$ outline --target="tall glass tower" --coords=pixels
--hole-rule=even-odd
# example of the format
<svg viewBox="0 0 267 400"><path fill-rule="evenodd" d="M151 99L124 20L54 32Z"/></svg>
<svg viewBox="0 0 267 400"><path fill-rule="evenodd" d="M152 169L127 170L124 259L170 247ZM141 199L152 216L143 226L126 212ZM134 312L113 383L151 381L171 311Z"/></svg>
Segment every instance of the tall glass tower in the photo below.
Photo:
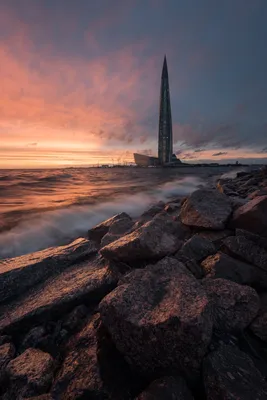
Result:
<svg viewBox="0 0 267 400"><path fill-rule="evenodd" d="M173 148L172 127L171 107L170 98L168 72L166 56L165 55L163 66L161 80L160 102L159 113L159 125L158 148L158 155L160 166L172 161Z"/></svg>

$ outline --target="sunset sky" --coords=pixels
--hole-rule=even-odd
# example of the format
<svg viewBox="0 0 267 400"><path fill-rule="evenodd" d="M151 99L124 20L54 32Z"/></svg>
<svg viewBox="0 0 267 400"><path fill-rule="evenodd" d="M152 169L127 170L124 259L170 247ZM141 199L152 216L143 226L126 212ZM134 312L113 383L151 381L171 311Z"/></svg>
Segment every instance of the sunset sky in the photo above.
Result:
<svg viewBox="0 0 267 400"><path fill-rule="evenodd" d="M73 166L112 162L132 161L132 152L156 155L160 80L163 59L166 52L169 71L173 121L174 149L178 157L185 161L212 160L235 160L266 163L267 150L267 0L0 0L0 168L50 167Z"/></svg>

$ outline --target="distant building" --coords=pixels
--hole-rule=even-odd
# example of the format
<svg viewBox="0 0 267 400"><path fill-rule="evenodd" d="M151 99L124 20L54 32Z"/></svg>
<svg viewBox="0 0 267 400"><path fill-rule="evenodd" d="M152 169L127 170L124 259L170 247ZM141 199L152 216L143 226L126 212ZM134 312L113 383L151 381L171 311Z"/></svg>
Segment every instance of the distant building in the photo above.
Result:
<svg viewBox="0 0 267 400"><path fill-rule="evenodd" d="M158 159L159 158L150 156L134 153L134 159L135 163L139 166L145 167L154 166L158 166L159 164Z"/></svg>

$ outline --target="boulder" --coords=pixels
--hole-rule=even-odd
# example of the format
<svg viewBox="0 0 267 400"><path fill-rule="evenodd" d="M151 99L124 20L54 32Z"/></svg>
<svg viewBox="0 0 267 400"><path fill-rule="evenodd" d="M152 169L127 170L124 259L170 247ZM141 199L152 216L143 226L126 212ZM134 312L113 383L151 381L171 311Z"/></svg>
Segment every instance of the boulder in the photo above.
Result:
<svg viewBox="0 0 267 400"><path fill-rule="evenodd" d="M193 235L190 239L186 241L182 247L179 252L181 254L189 259L192 259L198 262L201 261L208 256L215 253L216 251L215 247L212 242L208 239L205 238L198 235Z"/></svg>
<svg viewBox="0 0 267 400"><path fill-rule="evenodd" d="M186 201L183 205L181 211L181 220L183 224L194 227L217 230L223 230L225 227L227 221L231 214L232 210L230 201L226 195L215 190L199 189L192 193L190 197Z"/></svg>
<svg viewBox="0 0 267 400"><path fill-rule="evenodd" d="M118 279L117 274L113 271L104 262L97 260L87 261L69 268L60 275L50 279L29 291L20 298L0 308L0 332L3 331L7 332L27 329L34 324L43 323L53 317L61 317L63 312L67 312L77 305L85 301L90 304L95 304L115 287Z"/></svg>
<svg viewBox="0 0 267 400"><path fill-rule="evenodd" d="M11 336L7 335L4 335L0 336L0 346L3 344L12 342L12 340Z"/></svg>
<svg viewBox="0 0 267 400"><path fill-rule="evenodd" d="M99 224L92 228L88 231L88 238L91 240L95 241L96 243L100 243L102 238L109 232L110 227L114 224L118 223L118 221L123 221L123 223L132 222L132 220L130 216L126 213L122 212L122 213L118 214L107 220Z"/></svg>
<svg viewBox="0 0 267 400"><path fill-rule="evenodd" d="M175 254L175 258L180 262L193 274L196 279L202 279L204 275L203 270L199 264L193 259L190 259L183 255L182 253L178 252Z"/></svg>
<svg viewBox="0 0 267 400"><path fill-rule="evenodd" d="M236 210L235 211L230 222L230 226L233 228L239 228L244 229L249 231L263 236L267 236L267 215L266 211L267 207L267 196L259 196L250 201Z"/></svg>
<svg viewBox="0 0 267 400"><path fill-rule="evenodd" d="M38 348L42 342L46 334L46 330L44 326L37 326L29 330L28 332L23 339L20 349L20 350L24 351L28 348Z"/></svg>
<svg viewBox="0 0 267 400"><path fill-rule="evenodd" d="M162 374L170 370L174 373L183 372L189 379L193 379L198 371L203 357L211 338L212 328L212 318L208 299L202 286L182 264L174 258L167 257L154 265L149 266L142 270L132 272L127 275L116 289L102 300L99 306L101 317L119 351L125 356L128 362L149 377L153 377L158 373Z"/></svg>
<svg viewBox="0 0 267 400"><path fill-rule="evenodd" d="M26 351L11 361L9 363L6 370L10 380L11 386L11 391L14 395L18 393L23 397L32 396L44 393L48 390L53 378L53 358L49 354L37 349L27 349Z"/></svg>
<svg viewBox="0 0 267 400"><path fill-rule="evenodd" d="M172 219L172 217L167 215L160 215L155 217L150 221L131 233L102 248L100 251L101 255L109 260L128 262L147 260L157 260L171 254L174 254L182 245L182 240L185 236L186 232L181 223Z"/></svg>
<svg viewBox="0 0 267 400"><path fill-rule="evenodd" d="M73 332L77 330L81 327L83 323L85 318L89 315L89 310L85 305L81 304L73 309L66 317L65 316L62 323L62 327L66 329L71 332Z"/></svg>
<svg viewBox="0 0 267 400"><path fill-rule="evenodd" d="M231 400L236 399L249 400L253 399L262 400L266 400L267 396L267 386L266 382L260 373L256 368L253 362L248 355L237 348L233 346L222 345L219 349L207 355L203 364L203 378L207 399L208 400Z"/></svg>
<svg viewBox="0 0 267 400"><path fill-rule="evenodd" d="M38 252L0 261L0 303L15 296L19 295L26 291L34 285L43 281L53 275L57 274L73 264L89 258L92 254L96 253L97 250L94 244L86 239L80 238L68 245L53 248L49 248Z"/></svg>
<svg viewBox="0 0 267 400"><path fill-rule="evenodd" d="M12 359L15 355L15 348L12 343L5 343L0 346L0 385L5 380L6 374L6 368L8 364ZM1 389L0 391L1 393Z"/></svg>
<svg viewBox="0 0 267 400"><path fill-rule="evenodd" d="M169 376L163 377L158 379L151 383L147 389L138 396L137 396L136 400L193 400L193 397L185 382L182 377L176 377Z"/></svg>
<svg viewBox="0 0 267 400"><path fill-rule="evenodd" d="M267 238L261 236L245 230L243 229L239 229L237 228L235 232L236 236L242 236L256 244L257 246L261 247L266 250L267 250Z"/></svg>
<svg viewBox="0 0 267 400"><path fill-rule="evenodd" d="M260 308L259 312L257 316L251 324L250 326L250 330L258 337L262 340L266 342L267 342L267 293L264 293L260 295Z"/></svg>
<svg viewBox="0 0 267 400"><path fill-rule="evenodd" d="M219 278L220 279L204 279L202 283L212 306L212 311L214 326L215 329L219 331L232 332L238 332L244 330L256 316L258 312L260 304L259 298L256 291L252 288L248 286L240 285L234 282Z"/></svg>
<svg viewBox="0 0 267 400"><path fill-rule="evenodd" d="M143 225L148 222L152 220L155 216L163 211L165 207L165 203L163 201L159 201L159 202L153 205L141 215L139 219L136 222L134 226L134 229L140 228Z"/></svg>
<svg viewBox="0 0 267 400"><path fill-rule="evenodd" d="M267 196L267 187L263 187L260 189L258 189L250 193L249 192L248 198L251 200L257 198L255 197L263 196Z"/></svg>
<svg viewBox="0 0 267 400"><path fill-rule="evenodd" d="M233 235L233 232L229 230L215 231L204 230L197 233L197 235L206 239L207 239L212 242L216 249L218 251L222 243L223 239L229 236Z"/></svg>
<svg viewBox="0 0 267 400"><path fill-rule="evenodd" d="M101 241L101 246L99 247L104 247L104 246L109 244L118 239L130 231L133 227L134 223L130 217L126 218L122 218L113 222L110 227L108 233L106 233L103 237Z"/></svg>

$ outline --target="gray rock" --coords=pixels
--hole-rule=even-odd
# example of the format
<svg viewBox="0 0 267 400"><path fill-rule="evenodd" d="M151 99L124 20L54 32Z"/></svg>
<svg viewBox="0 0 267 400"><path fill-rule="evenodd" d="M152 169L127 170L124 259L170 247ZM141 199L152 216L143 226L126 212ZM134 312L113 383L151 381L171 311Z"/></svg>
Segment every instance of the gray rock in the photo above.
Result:
<svg viewBox="0 0 267 400"><path fill-rule="evenodd" d="M37 349L28 349L16 358L10 361L6 369L11 383L11 392L14 394L20 393L22 397L32 396L44 393L47 391L52 381L53 375L53 358L49 354Z"/></svg>
<svg viewBox="0 0 267 400"><path fill-rule="evenodd" d="M220 279L204 279L202 282L204 289L205 289L212 306L212 312L214 324L214 328L223 332L236 332L244 330L256 316L258 312L260 304L259 298L255 290L248 286L240 285L234 282L218 278Z"/></svg>
<svg viewBox="0 0 267 400"><path fill-rule="evenodd" d="M231 206L230 201L226 195L219 192L215 190L199 189L191 194L191 195L186 201L183 205L181 211L181 221L186 225L194 227L217 230L223 230L225 227L227 221L231 214L232 210Z"/></svg>
<svg viewBox="0 0 267 400"><path fill-rule="evenodd" d="M212 242L216 249L217 250L219 250L220 247L224 238L228 237L233 235L233 232L231 230L213 231L205 230L197 233L199 236L204 238L207 239Z"/></svg>
<svg viewBox="0 0 267 400"><path fill-rule="evenodd" d="M190 259L192 259L198 262L201 261L208 256L215 253L216 251L215 247L211 241L205 238L198 235L195 235L186 241L180 250L179 253Z"/></svg>
<svg viewBox="0 0 267 400"><path fill-rule="evenodd" d="M136 400L193 400L193 397L185 382L182 377L176 377L169 376L158 379L150 384L148 388L137 397Z"/></svg>
<svg viewBox="0 0 267 400"><path fill-rule="evenodd" d="M122 213L118 214L107 220L97 225L88 231L88 238L91 240L95 241L96 243L100 243L102 238L109 232L111 226L119 221L123 220L124 222L127 221L131 222L132 220L130 216L126 213L122 212Z"/></svg>
<svg viewBox="0 0 267 400"><path fill-rule="evenodd" d="M203 366L203 377L207 399L208 400L232 400L236 399L249 400L266 400L267 396L267 385L264 379L260 373L255 367L254 363L247 354L232 346L223 345L217 350L211 353L205 358Z"/></svg>
<svg viewBox="0 0 267 400"><path fill-rule="evenodd" d="M165 207L165 203L163 201L159 201L159 202L153 205L141 215L139 219L136 222L134 226L134 230L139 228L143 225L152 220L155 216L163 211Z"/></svg>
<svg viewBox="0 0 267 400"><path fill-rule="evenodd" d="M103 237L101 241L101 246L99 247L103 247L117 240L124 235L130 232L133 227L134 223L130 217L126 218L124 218L114 221L111 225L108 232Z"/></svg>
<svg viewBox="0 0 267 400"><path fill-rule="evenodd" d="M81 238L76 240L69 245L46 249L38 252L14 258L2 260L0 262L0 302L21 294L34 285L43 281L53 275L57 274L73 264L88 258L97 251L97 250L94 244L86 239Z"/></svg>
<svg viewBox="0 0 267 400"><path fill-rule="evenodd" d="M235 234L236 232L236 236L242 236L256 244L257 246L261 247L266 250L267 250L267 238L261 236L245 230L243 229L238 229L237 227Z"/></svg>
<svg viewBox="0 0 267 400"><path fill-rule="evenodd" d="M179 261L193 274L196 279L202 279L204 275L202 267L193 259L190 259L183 255L182 253L178 252L175 254L175 258Z"/></svg>
<svg viewBox="0 0 267 400"><path fill-rule="evenodd" d="M100 251L101 255L109 260L128 262L142 260L156 260L162 258L167 255L174 254L182 245L181 239L185 238L185 231L179 221L174 221L171 216L165 215L160 215L131 233L104 247Z"/></svg>
<svg viewBox="0 0 267 400"><path fill-rule="evenodd" d="M106 264L100 264L97 260L89 262L87 261L69 268L60 275L45 282L34 288L21 298L10 303L0 309L0 330L5 332L27 329L30 324L37 323L42 323L53 316L61 317L62 312L67 312L77 305L85 300L94 304L102 298L113 289L116 285L118 278L115 272L110 270Z"/></svg>
<svg viewBox="0 0 267 400"><path fill-rule="evenodd" d="M8 364L12 359L15 355L15 348L13 344L11 343L5 343L0 346L0 385L5 380L6 376L6 368Z"/></svg>
<svg viewBox="0 0 267 400"><path fill-rule="evenodd" d="M266 211L267 207L267 196L261 196L255 198L244 205L238 208L233 214L233 216L230 222L230 226L233 228L239 228L244 229L249 231L263 236L267 236L267 215Z"/></svg>
<svg viewBox="0 0 267 400"><path fill-rule="evenodd" d="M202 286L183 265L173 258L166 257L155 265L148 266L141 273L136 271L128 274L117 288L102 300L99 306L101 317L119 351L124 355L129 363L145 374L152 376L157 373L163 373L171 369L173 373L183 371L191 380L198 371L211 338L212 328L211 316L208 299Z"/></svg>

